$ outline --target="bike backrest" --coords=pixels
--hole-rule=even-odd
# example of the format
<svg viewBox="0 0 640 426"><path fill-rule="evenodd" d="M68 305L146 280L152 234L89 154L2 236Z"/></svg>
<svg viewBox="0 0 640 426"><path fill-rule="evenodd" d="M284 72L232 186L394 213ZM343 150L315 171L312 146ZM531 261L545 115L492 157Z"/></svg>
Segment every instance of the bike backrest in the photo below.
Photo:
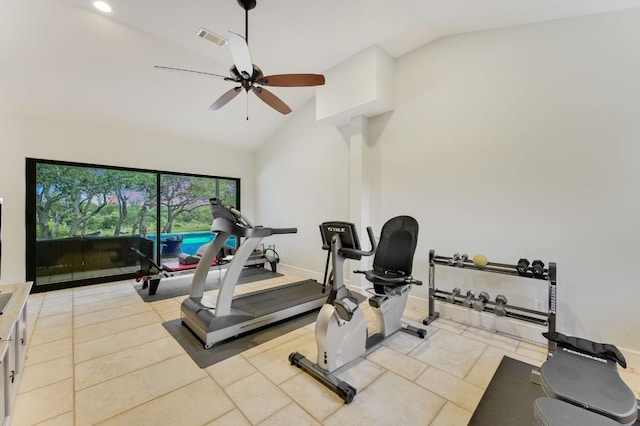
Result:
<svg viewBox="0 0 640 426"><path fill-rule="evenodd" d="M412 270L413 260L417 244L419 226L417 222L413 217L407 216L397 216L387 221L384 225L381 232L380 239L374 259L373 267L373 271L400 273L407 276L411 276Z"/></svg>

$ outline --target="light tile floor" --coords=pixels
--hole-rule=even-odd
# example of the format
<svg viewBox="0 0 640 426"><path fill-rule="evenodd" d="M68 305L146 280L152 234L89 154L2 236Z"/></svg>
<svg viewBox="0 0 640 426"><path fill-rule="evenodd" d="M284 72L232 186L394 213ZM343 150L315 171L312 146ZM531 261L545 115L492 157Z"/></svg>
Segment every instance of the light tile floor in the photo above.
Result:
<svg viewBox="0 0 640 426"><path fill-rule="evenodd" d="M306 326L205 369L200 369L166 331L161 323L178 318L183 297L150 303L143 302L134 289L132 280L31 295L28 301L28 323L30 339L26 363L11 424L15 426L30 425L234 425L466 425L504 354L538 366L545 359L545 348L441 318L429 326L426 341L401 332L386 340L382 346L340 376L359 390L356 399L349 405L297 368L289 365L287 357L291 351L298 351L315 361L314 324ZM300 279L288 276L243 285L235 289L239 294ZM407 308L404 320L417 326L427 313ZM640 375L624 371L623 379L640 395ZM371 318L368 305L362 304L367 318Z"/></svg>

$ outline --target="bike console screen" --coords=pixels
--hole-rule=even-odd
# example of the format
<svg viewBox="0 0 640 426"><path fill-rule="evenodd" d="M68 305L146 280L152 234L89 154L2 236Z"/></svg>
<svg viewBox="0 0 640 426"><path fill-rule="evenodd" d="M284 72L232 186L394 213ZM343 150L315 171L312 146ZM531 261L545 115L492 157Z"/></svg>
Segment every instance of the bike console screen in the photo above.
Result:
<svg viewBox="0 0 640 426"><path fill-rule="evenodd" d="M329 250L331 245L332 239L336 236L340 239L342 248L346 249L361 250L355 223L333 221L331 222L325 222L320 225L320 229L323 242L323 249Z"/></svg>

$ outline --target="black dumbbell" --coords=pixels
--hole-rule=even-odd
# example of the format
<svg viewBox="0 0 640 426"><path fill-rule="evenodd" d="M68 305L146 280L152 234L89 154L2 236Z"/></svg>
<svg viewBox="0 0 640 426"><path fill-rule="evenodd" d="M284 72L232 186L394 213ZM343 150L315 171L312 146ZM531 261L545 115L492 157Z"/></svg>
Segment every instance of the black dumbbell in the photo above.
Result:
<svg viewBox="0 0 640 426"><path fill-rule="evenodd" d="M462 267L464 266L464 262L468 260L468 254L462 254L458 260L456 264L456 266Z"/></svg>
<svg viewBox="0 0 640 426"><path fill-rule="evenodd" d="M485 307L490 298L490 295L486 292L484 291L479 294L477 299L474 301L474 305L473 306L475 310L480 311L484 310Z"/></svg>
<svg viewBox="0 0 640 426"><path fill-rule="evenodd" d="M520 258L518 262L516 268L518 274L522 275L526 275L529 269L530 262L525 258Z"/></svg>
<svg viewBox="0 0 640 426"><path fill-rule="evenodd" d="M452 294L448 295L447 297L447 301L451 303L455 303L456 297L458 297L459 296L461 292L460 288L457 287L452 290Z"/></svg>
<svg viewBox="0 0 640 426"><path fill-rule="evenodd" d="M495 301L495 306L494 313L498 316L505 316L507 312L506 311L506 306L508 302L506 297L503 295L497 295Z"/></svg>
<svg viewBox="0 0 640 426"><path fill-rule="evenodd" d="M460 255L459 253L455 253L452 258L451 257L448 261L448 264L452 266L456 266L458 263L460 259Z"/></svg>
<svg viewBox="0 0 640 426"><path fill-rule="evenodd" d="M535 277L539 278L543 277L544 273L544 262L540 260L534 260L532 263L532 272L534 276Z"/></svg>
<svg viewBox="0 0 640 426"><path fill-rule="evenodd" d="M471 290L468 290L466 294L466 298L463 302L463 306L468 307L473 307L475 292Z"/></svg>

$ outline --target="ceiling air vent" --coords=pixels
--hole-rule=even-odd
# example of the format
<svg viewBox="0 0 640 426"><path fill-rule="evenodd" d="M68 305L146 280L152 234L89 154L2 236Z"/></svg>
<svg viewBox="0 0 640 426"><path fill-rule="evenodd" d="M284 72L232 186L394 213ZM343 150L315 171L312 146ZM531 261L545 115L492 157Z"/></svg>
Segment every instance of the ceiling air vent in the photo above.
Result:
<svg viewBox="0 0 640 426"><path fill-rule="evenodd" d="M208 30L204 28L200 28L197 33L198 36L215 44L223 47L227 45L228 41L227 39Z"/></svg>

